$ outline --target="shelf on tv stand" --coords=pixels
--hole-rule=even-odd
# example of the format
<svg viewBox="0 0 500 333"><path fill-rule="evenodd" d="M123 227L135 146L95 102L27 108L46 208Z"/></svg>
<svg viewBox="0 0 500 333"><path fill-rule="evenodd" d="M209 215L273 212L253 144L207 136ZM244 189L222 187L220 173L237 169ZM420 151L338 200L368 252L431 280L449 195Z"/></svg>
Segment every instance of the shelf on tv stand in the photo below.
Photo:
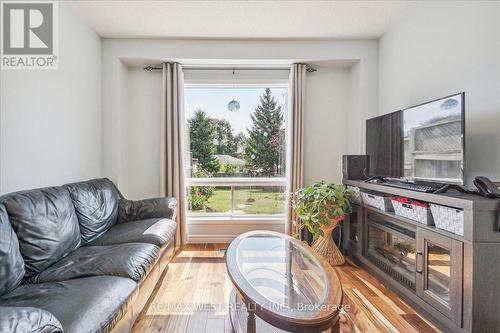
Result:
<svg viewBox="0 0 500 333"><path fill-rule="evenodd" d="M410 197L414 199L462 209L467 210L499 210L499 200L485 198L478 195L467 194L463 193L453 193L451 192L440 194L427 193L386 186L382 183L376 183L366 182L359 180L343 180L344 184L354 186L361 188L380 192L399 196Z"/></svg>
<svg viewBox="0 0 500 333"><path fill-rule="evenodd" d="M401 216L396 215L394 212L380 210L380 209L364 204L354 204L362 207L367 210L387 217L394 220L408 224L413 226L418 227L438 233L450 238L452 238L461 241L466 241L463 237L457 234L451 233L451 232L421 223L415 221Z"/></svg>

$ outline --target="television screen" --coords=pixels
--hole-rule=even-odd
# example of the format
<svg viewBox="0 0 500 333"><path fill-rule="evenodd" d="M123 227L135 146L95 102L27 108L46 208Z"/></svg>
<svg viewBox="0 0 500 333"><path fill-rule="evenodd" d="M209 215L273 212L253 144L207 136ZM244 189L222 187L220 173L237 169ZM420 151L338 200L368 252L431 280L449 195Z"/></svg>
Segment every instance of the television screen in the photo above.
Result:
<svg viewBox="0 0 500 333"><path fill-rule="evenodd" d="M369 157L369 176L399 177L403 177L403 127L402 112L398 111L392 113L370 119L366 121L366 153Z"/></svg>
<svg viewBox="0 0 500 333"><path fill-rule="evenodd" d="M464 181L464 94L461 93L367 120L366 132L366 147L370 162L369 174L400 178L404 177L410 180L462 185Z"/></svg>

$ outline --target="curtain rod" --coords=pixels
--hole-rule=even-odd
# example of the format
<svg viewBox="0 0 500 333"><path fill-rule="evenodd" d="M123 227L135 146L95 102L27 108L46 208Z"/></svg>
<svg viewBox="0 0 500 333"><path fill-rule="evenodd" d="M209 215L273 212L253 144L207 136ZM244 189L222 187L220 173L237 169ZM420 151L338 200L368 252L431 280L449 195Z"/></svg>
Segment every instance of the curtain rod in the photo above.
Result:
<svg viewBox="0 0 500 333"><path fill-rule="evenodd" d="M246 70L244 71L251 70L286 70L290 67L207 67L187 66L183 66L183 70L198 70L202 71L219 70L232 70L233 72L237 70ZM150 72L152 71L163 70L163 66L153 65L146 65L143 69ZM318 71L317 69L308 65L305 70L310 73Z"/></svg>
<svg viewBox="0 0 500 333"><path fill-rule="evenodd" d="M217 71L224 70L234 71L239 70L287 70L290 68L288 67L209 67L187 66L183 66L184 71L185 70L198 70L202 71L219 70ZM161 70L164 68L156 65L148 65L144 67L144 70L149 71L157 70Z"/></svg>

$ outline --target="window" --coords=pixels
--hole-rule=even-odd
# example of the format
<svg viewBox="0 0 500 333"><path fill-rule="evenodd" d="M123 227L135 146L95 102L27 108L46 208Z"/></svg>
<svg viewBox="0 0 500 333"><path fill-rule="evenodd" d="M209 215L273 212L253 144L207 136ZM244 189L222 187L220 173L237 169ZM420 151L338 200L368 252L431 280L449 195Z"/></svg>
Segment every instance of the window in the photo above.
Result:
<svg viewBox="0 0 500 333"><path fill-rule="evenodd" d="M260 86L208 85L186 85L184 92L186 135L185 173L187 190L188 216L214 216L235 218L248 217L284 217L286 213L287 191L288 186L286 161L287 141L287 87L283 85Z"/></svg>

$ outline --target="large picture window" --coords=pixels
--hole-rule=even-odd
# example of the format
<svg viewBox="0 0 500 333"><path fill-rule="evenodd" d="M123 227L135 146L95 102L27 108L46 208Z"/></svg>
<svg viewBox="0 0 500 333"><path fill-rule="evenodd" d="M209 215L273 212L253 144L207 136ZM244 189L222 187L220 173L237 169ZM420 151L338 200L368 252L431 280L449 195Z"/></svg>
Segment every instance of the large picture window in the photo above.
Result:
<svg viewBox="0 0 500 333"><path fill-rule="evenodd" d="M286 212L287 174L287 90L286 86L234 86L186 85L184 92L185 108L186 136L185 173L187 189L188 216L225 216L235 218L249 216L284 216Z"/></svg>

